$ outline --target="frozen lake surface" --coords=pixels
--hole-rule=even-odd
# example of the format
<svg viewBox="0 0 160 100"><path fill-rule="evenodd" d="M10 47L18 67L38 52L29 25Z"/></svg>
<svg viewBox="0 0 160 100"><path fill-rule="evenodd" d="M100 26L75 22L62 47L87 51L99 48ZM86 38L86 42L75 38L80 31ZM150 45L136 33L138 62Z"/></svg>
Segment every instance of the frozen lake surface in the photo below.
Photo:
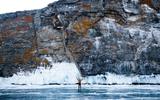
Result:
<svg viewBox="0 0 160 100"><path fill-rule="evenodd" d="M0 88L0 100L160 100L160 85L86 85L82 86L82 87L81 91L78 91L76 85L32 85L28 86L24 85L20 86L21 85L14 85L12 86Z"/></svg>

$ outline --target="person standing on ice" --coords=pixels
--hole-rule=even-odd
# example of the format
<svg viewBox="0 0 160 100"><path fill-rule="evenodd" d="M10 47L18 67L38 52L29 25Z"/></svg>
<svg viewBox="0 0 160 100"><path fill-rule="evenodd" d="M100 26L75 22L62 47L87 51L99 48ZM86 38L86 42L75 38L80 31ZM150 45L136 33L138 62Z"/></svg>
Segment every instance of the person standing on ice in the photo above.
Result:
<svg viewBox="0 0 160 100"><path fill-rule="evenodd" d="M82 80L79 79L77 85L78 83L78 90L81 90Z"/></svg>
<svg viewBox="0 0 160 100"><path fill-rule="evenodd" d="M75 83L78 85L78 91L79 93L81 89L82 81L83 80L81 76L81 75L78 75L77 77L77 81L79 82Z"/></svg>

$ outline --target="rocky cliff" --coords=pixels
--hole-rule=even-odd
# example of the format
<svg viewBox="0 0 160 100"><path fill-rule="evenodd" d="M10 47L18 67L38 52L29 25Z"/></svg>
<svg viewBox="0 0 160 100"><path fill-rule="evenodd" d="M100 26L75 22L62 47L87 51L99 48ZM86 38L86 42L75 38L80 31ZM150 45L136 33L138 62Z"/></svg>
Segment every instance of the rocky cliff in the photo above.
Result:
<svg viewBox="0 0 160 100"><path fill-rule="evenodd" d="M128 75L133 74L160 74L160 0L60 0L56 2L48 5L48 7L38 10L19 12L4 14L0 15L0 76L5 77L11 76L15 73L22 70L26 71L35 69L37 66L41 66L52 67L51 62L75 62L77 66L84 76L101 74L105 74L106 72L110 72L118 74L124 74Z"/></svg>

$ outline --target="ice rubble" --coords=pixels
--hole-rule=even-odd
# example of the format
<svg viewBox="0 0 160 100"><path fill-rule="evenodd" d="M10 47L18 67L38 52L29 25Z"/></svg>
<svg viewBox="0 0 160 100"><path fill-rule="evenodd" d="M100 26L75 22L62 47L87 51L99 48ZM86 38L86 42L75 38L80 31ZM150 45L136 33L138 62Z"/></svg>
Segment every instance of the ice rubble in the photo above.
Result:
<svg viewBox="0 0 160 100"><path fill-rule="evenodd" d="M33 72L21 72L11 77L7 78L0 78L0 85L1 87L5 86L18 85L39 85L60 84L64 85L65 84L72 85L77 83L77 78L80 77L80 73L74 63L70 63L62 62L64 63L59 63L53 64L53 67L51 68L47 68L39 67L38 69ZM126 84L126 85L134 83L152 83L156 84L160 83L160 75L144 75L138 76L140 75L132 76L119 75L108 73L105 74L107 75L101 75L84 77L82 83L85 84L124 84L122 85Z"/></svg>

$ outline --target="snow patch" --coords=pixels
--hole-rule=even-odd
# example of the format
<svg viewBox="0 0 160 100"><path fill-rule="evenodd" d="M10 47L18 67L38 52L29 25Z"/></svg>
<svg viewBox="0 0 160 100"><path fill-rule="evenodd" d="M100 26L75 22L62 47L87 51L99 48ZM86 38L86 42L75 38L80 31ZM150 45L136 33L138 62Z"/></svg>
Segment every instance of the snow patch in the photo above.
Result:
<svg viewBox="0 0 160 100"><path fill-rule="evenodd" d="M102 37L96 37L95 40L94 44L95 44L96 49L98 50L100 45L100 41L98 40Z"/></svg>
<svg viewBox="0 0 160 100"><path fill-rule="evenodd" d="M141 5L141 7L145 13L153 13L155 11L146 4L142 4L144 5Z"/></svg>
<svg viewBox="0 0 160 100"><path fill-rule="evenodd" d="M104 36L110 36L112 32L119 32L119 29L120 25L115 22L115 19L107 18L102 19L104 20L100 20L99 24L101 32L102 34L103 32Z"/></svg>
<svg viewBox="0 0 160 100"><path fill-rule="evenodd" d="M130 16L132 17L128 17L127 20L130 21L134 21L132 22L139 20L140 18L140 16Z"/></svg>
<svg viewBox="0 0 160 100"><path fill-rule="evenodd" d="M11 77L7 78L0 78L0 84L1 86L6 85L16 84L35 85L39 85L55 83L62 84L75 84L77 82L77 78L81 76L79 72L74 63L56 63L51 65L53 65L53 67L52 68L48 68L40 67L33 72L20 72L16 74Z"/></svg>
<svg viewBox="0 0 160 100"><path fill-rule="evenodd" d="M68 63L64 62L62 63L53 63L53 67L52 68L48 68L40 67L33 72L21 72L12 76L13 77L5 78L0 78L0 88L8 88L10 87L19 85L24 86L34 86L41 85L58 84L63 85L65 84L70 85L74 85L78 82L77 79L82 78L80 73L75 64L73 63ZM160 75L135 75L129 76L107 73L104 75L99 75L93 76L83 77L82 83L85 84L89 84L93 85L98 84L98 85L103 84L114 84L129 85L133 83L149 83L160 84Z"/></svg>
<svg viewBox="0 0 160 100"><path fill-rule="evenodd" d="M85 80L83 82L90 84L121 84L125 85L124 84L128 85L134 83L151 83L156 84L160 83L160 75L139 75L131 76L119 75L108 73L105 75L90 76L83 79Z"/></svg>
<svg viewBox="0 0 160 100"><path fill-rule="evenodd" d="M123 0L122 4L123 2L123 7L126 12L131 13L138 14L139 12L139 7L138 6L139 0Z"/></svg>

